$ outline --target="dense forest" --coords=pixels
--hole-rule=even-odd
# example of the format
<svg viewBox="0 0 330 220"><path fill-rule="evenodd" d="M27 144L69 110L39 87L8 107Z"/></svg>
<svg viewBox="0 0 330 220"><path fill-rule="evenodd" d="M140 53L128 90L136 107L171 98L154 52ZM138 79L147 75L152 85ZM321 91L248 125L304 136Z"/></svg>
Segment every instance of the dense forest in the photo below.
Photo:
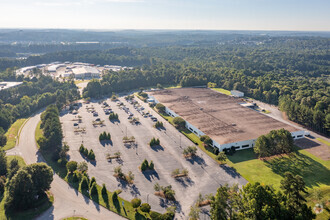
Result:
<svg viewBox="0 0 330 220"><path fill-rule="evenodd" d="M93 82L87 87L84 93L84 97L93 97L141 87L171 84L178 84L185 86L205 85L209 82L215 83L217 87L228 89L236 89L244 92L248 96L267 103L278 105L288 116L292 120L329 136L330 122L329 76L330 72L330 38L315 36L271 35L227 33L205 33L185 35L179 31L176 35L166 34L161 35L159 42L168 42L159 46L147 46L153 45L149 35L137 34L134 39L135 44L131 43L132 47L105 48L101 50L87 50L61 51L40 55L30 56L26 59L14 59L4 58L0 59L0 70L4 71L1 75L3 79L10 79L15 77L11 70L4 70L9 67L34 65L41 63L48 63L54 61L79 61L102 65L109 64L136 67L132 70L127 70L119 72L107 72L99 82ZM133 34L127 34L125 40L133 39ZM145 38L145 46L135 43L140 41Z"/></svg>

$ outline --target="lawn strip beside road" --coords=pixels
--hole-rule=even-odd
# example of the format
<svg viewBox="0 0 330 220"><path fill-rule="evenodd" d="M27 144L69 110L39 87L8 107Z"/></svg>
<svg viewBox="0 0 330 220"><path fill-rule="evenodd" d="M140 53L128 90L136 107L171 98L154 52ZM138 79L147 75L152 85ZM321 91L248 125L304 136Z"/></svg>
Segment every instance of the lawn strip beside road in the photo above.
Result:
<svg viewBox="0 0 330 220"><path fill-rule="evenodd" d="M129 219L135 219L135 210L132 206L130 202L119 197L118 198L118 204L114 205L112 200L112 196L113 192L107 191L107 198L102 196L101 189L102 187L99 185L97 185L98 192L98 196L91 196L88 192L80 190L79 183L74 183L70 180L72 176L68 175L66 167L61 165L52 159L51 153L44 151L41 152L49 167L50 165L56 174L57 174L69 184L76 189L81 193L95 202L115 213ZM35 133L36 143L37 141L37 137L42 137L42 130L40 127L41 121L39 121ZM150 218L149 214L141 212L139 211L141 219L145 219ZM122 206L122 202L124 202L124 207Z"/></svg>
<svg viewBox="0 0 330 220"><path fill-rule="evenodd" d="M22 118L15 121L8 130L5 135L7 137L7 141L6 145L2 148L4 150L8 150L14 148L16 145L16 141L18 141L20 132L20 129L24 124L27 120L26 118Z"/></svg>

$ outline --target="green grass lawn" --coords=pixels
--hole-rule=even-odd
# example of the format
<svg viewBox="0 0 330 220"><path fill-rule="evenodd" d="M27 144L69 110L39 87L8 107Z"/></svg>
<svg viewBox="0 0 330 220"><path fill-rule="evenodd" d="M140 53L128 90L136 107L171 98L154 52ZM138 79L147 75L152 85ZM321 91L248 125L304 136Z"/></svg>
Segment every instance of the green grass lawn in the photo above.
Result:
<svg viewBox="0 0 330 220"><path fill-rule="evenodd" d="M217 91L226 95L231 95L231 92L228 90L220 88L211 88L216 91Z"/></svg>
<svg viewBox="0 0 330 220"><path fill-rule="evenodd" d="M24 122L28 119L24 118L23 119L19 119L14 122L11 126L6 133L7 141L6 145L1 149L5 150L8 150L14 148L16 146L16 142L19 136L19 131Z"/></svg>
<svg viewBox="0 0 330 220"><path fill-rule="evenodd" d="M2 197L0 201L0 219L3 220L13 220L11 219L19 220L34 219L34 218L42 213L52 206L53 202L54 202L54 198L50 192L47 192L47 197L45 194L45 197L35 204L35 208L23 211L18 212L18 211L7 213L5 213L4 208L5 197ZM8 166L15 157L18 161L20 166L22 167L26 165L23 158L19 156L13 156L9 155L11 156L7 156L7 160Z"/></svg>
<svg viewBox="0 0 330 220"><path fill-rule="evenodd" d="M327 145L328 146L330 146L330 142L329 142L325 140L320 138L316 138L317 140Z"/></svg>
<svg viewBox="0 0 330 220"><path fill-rule="evenodd" d="M324 193L325 198L329 198L330 194L330 161L325 161L311 154L305 150L298 150L290 156L277 157L267 161L258 160L252 149L247 149L245 150L238 151L232 156L228 156L228 164L236 169L237 172L250 182L258 182L271 185L276 189L280 189L280 182L283 178L284 173L288 171L292 172L294 174L302 176L307 186L308 192L311 192L316 189L321 189ZM317 219L327 219L330 213L326 211L322 214L317 216ZM308 204L314 207L315 203L311 199L311 197L307 195Z"/></svg>
<svg viewBox="0 0 330 220"><path fill-rule="evenodd" d="M40 149L40 147L37 141L39 138L43 136L43 132L41 128L40 129L41 121L39 121L36 128L35 133L35 138L37 145L38 149Z"/></svg>

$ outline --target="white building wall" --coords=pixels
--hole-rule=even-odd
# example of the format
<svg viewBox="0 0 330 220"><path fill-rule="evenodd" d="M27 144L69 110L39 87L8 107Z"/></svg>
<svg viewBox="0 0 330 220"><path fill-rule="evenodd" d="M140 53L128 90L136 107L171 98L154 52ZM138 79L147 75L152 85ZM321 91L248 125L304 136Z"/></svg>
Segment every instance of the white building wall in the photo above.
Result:
<svg viewBox="0 0 330 220"><path fill-rule="evenodd" d="M225 144L220 145L220 144L213 140L213 147L217 147L220 151L222 151L227 148L228 149L232 147L233 145L236 149L237 150L241 150L250 148L254 147L256 139L251 139L249 140L248 140L236 142ZM188 122L186 120L186 128L193 132L194 133L199 137L206 134L201 131ZM294 140L299 139L305 137L305 131L302 130L300 131L291 132L292 136ZM181 117L173 111L166 107L165 108L165 112L172 117ZM154 96L148 95L149 98L154 100L156 104L160 102L153 97Z"/></svg>

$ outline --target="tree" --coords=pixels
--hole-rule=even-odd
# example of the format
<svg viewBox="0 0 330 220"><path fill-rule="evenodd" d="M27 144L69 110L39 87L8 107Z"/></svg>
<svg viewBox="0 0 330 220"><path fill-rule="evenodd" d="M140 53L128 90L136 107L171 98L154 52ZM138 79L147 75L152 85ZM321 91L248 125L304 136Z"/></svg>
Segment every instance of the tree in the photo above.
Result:
<svg viewBox="0 0 330 220"><path fill-rule="evenodd" d="M148 169L149 165L148 166L148 161L145 159L142 163L140 169L141 167L141 171L146 171L144 170Z"/></svg>
<svg viewBox="0 0 330 220"><path fill-rule="evenodd" d="M190 220L198 220L199 218L200 209L199 209L197 205L193 205L195 206L192 206L191 205L189 214Z"/></svg>
<svg viewBox="0 0 330 220"><path fill-rule="evenodd" d="M5 176L7 173L7 163L6 152L2 150L0 150L0 176Z"/></svg>
<svg viewBox="0 0 330 220"><path fill-rule="evenodd" d="M94 183L92 184L90 190L90 194L93 196L98 195L97 185L96 182L92 182Z"/></svg>
<svg viewBox="0 0 330 220"><path fill-rule="evenodd" d="M8 185L8 195L6 198L5 205L5 209L8 210L10 209L23 210L31 207L35 198L34 195L34 188L32 178L30 174L25 169L24 171L23 169L18 171L16 175L12 178Z"/></svg>
<svg viewBox="0 0 330 220"><path fill-rule="evenodd" d="M151 160L149 165L149 169L152 170L154 170L154 164L152 160Z"/></svg>
<svg viewBox="0 0 330 220"><path fill-rule="evenodd" d="M78 165L77 169L81 172L83 173L88 171L88 165L84 160L82 163L81 161Z"/></svg>
<svg viewBox="0 0 330 220"><path fill-rule="evenodd" d="M71 174L77 169L78 163L75 161L69 161L66 165L67 169Z"/></svg>
<svg viewBox="0 0 330 220"><path fill-rule="evenodd" d="M0 179L0 197L4 196L3 195L6 183L6 178L3 176L1 176Z"/></svg>
<svg viewBox="0 0 330 220"><path fill-rule="evenodd" d="M159 103L157 103L155 107L160 113L164 113L165 111L165 106L163 104Z"/></svg>
<svg viewBox="0 0 330 220"><path fill-rule="evenodd" d="M90 183L89 185L90 187L94 184L92 183L96 183L96 181L95 177L92 177L91 181L90 179Z"/></svg>
<svg viewBox="0 0 330 220"><path fill-rule="evenodd" d="M229 189L227 185L225 186L220 186L218 189L216 194L213 199L211 203L211 209L210 211L211 215L211 219L218 220L224 220L228 219L228 216L227 212L228 204L227 202L229 198L229 193L228 191Z"/></svg>
<svg viewBox="0 0 330 220"><path fill-rule="evenodd" d="M118 195L116 191L112 194L112 200L114 203L118 201Z"/></svg>
<svg viewBox="0 0 330 220"><path fill-rule="evenodd" d="M107 189L105 184L103 184L102 187L101 191L102 195L107 195Z"/></svg>
<svg viewBox="0 0 330 220"><path fill-rule="evenodd" d="M131 201L132 206L135 210L136 212L137 210L137 208L140 207L141 203L141 199L137 198L133 198Z"/></svg>
<svg viewBox="0 0 330 220"><path fill-rule="evenodd" d="M39 195L50 189L51 184L53 180L53 171L47 164L43 163L35 163L27 166L23 167L23 170L26 170L31 176L34 188L35 193L38 195Z"/></svg>
<svg viewBox="0 0 330 220"><path fill-rule="evenodd" d="M95 155L92 149L89 151L87 158L88 156L88 159L93 160L95 160Z"/></svg>
<svg viewBox="0 0 330 220"><path fill-rule="evenodd" d="M151 209L151 208L150 204L146 203L141 204L141 207L140 208L142 212L144 212L149 213Z"/></svg>
<svg viewBox="0 0 330 220"><path fill-rule="evenodd" d="M179 129L184 129L186 124L185 120L180 117L175 117L173 120L173 122L176 128Z"/></svg>
<svg viewBox="0 0 330 220"><path fill-rule="evenodd" d="M2 127L0 127L0 147L1 147L5 146L7 142L7 138L4 131Z"/></svg>
<svg viewBox="0 0 330 220"><path fill-rule="evenodd" d="M81 181L80 186L81 190L87 190L89 188L88 179L86 176L84 176Z"/></svg>
<svg viewBox="0 0 330 220"><path fill-rule="evenodd" d="M285 172L284 177L281 181L281 186L280 186L286 196L287 200L288 208L291 216L300 216L306 219L312 219L314 216L310 207L307 207L306 203L306 199L304 198L302 193L307 193L305 183L302 178L302 177L298 175L294 176L291 172Z"/></svg>
<svg viewBox="0 0 330 220"><path fill-rule="evenodd" d="M17 172L20 168L18 161L16 158L13 158L10 163L9 168L9 170L7 176L7 180L9 181Z"/></svg>

